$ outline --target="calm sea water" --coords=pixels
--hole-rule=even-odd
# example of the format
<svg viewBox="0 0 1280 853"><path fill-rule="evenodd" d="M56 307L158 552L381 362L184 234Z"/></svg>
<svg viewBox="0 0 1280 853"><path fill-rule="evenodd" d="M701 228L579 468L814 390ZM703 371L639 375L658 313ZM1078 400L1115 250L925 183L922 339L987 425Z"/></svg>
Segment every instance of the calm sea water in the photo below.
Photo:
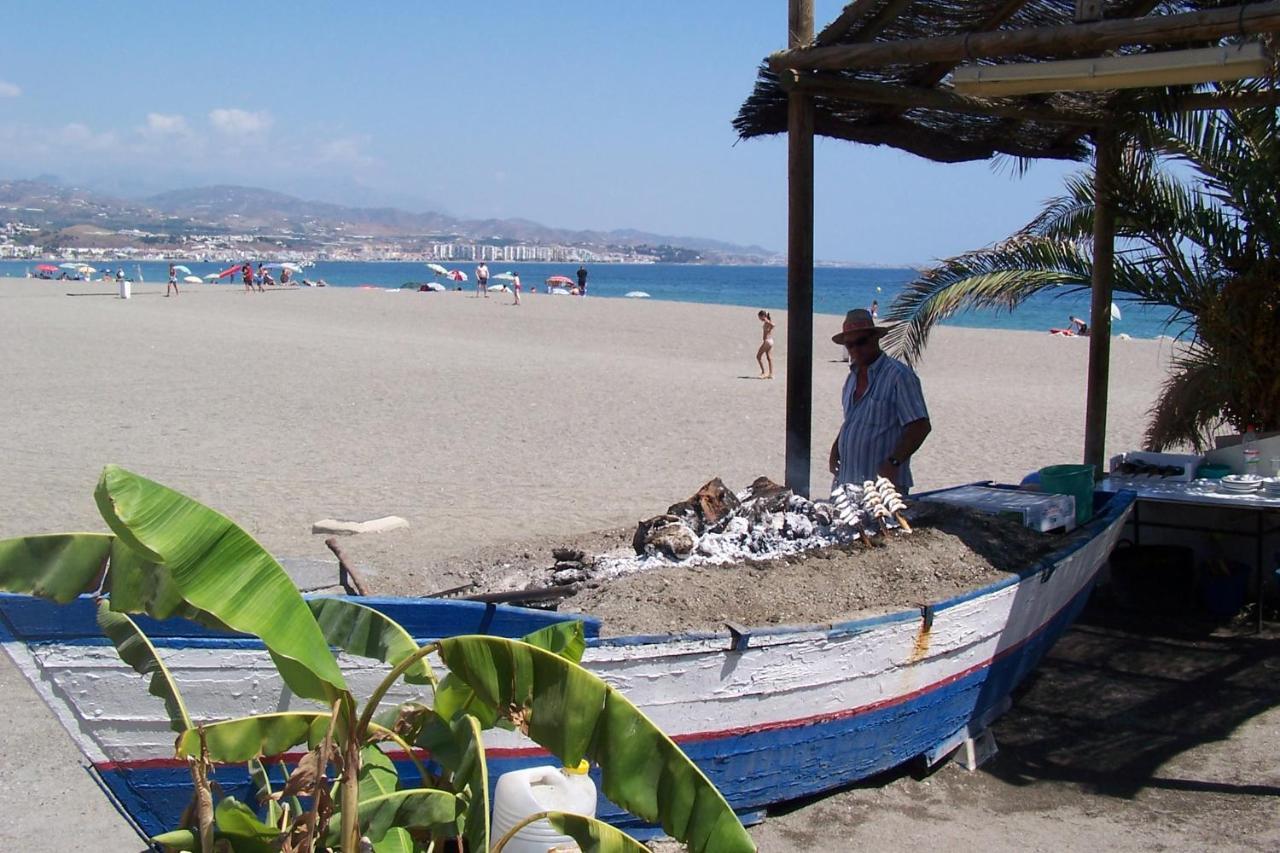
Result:
<svg viewBox="0 0 1280 853"><path fill-rule="evenodd" d="M590 264L589 293L592 298L624 298L628 292L640 291L660 300L731 305L770 310L786 308L786 270L782 267L714 266L653 264ZM867 307L877 299L882 316L899 290L916 275L911 269L825 267L814 270L814 312L841 315L851 307ZM1038 295L1013 312L968 312L949 319L947 325L987 328L1043 331L1067 326L1069 316L1089 317L1088 293L1068 295ZM320 262L304 271L307 279L324 279L330 286L370 286L394 288L406 282L435 280L423 263L379 262ZM1113 332L1144 338L1177 334L1181 326L1169 326L1170 310L1138 305L1117 298L1122 319L1113 322ZM541 291L543 280L552 275L575 276L576 264L517 263L509 266L490 264L491 272L518 271L525 285L536 284ZM167 264L160 262L126 263L117 263L128 275L152 282L166 281ZM23 276L35 264L0 260L0 276ZM227 264L184 262L198 277L223 270ZM468 262L459 266L471 278L475 263ZM470 279L463 287L474 287Z"/></svg>

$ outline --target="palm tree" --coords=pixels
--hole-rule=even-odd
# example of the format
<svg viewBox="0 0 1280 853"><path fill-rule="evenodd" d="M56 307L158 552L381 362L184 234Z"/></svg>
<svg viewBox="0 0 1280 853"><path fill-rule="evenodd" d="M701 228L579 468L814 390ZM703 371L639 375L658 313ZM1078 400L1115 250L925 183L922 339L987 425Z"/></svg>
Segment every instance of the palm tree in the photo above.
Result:
<svg viewBox="0 0 1280 853"><path fill-rule="evenodd" d="M1152 409L1145 439L1152 450L1187 444L1201 450L1212 445L1212 434L1227 424L1241 433L1250 423L1260 430L1280 428L1280 233L1280 132L1276 107L1230 111L1149 115L1122 132L1123 146L1115 178L1116 238L1114 289L1141 303L1174 308L1172 327L1181 342L1170 375ZM1048 202L1038 216L1012 237L994 246L949 258L911 282L891 305L886 317L901 323L887 338L890 350L912 362L920 357L934 325L957 312L973 308L1011 310L1036 292L1070 293L1088 289L1092 280L1093 176L1087 171L1068 177L1063 195ZM1240 83L1217 88L1235 94L1257 90L1260 84Z"/></svg>

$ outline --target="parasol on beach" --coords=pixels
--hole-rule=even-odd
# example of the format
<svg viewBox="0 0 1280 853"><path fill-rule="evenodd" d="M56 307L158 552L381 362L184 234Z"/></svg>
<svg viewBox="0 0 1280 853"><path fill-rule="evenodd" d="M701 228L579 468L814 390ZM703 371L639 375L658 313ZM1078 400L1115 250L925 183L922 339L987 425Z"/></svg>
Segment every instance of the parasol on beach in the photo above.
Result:
<svg viewBox="0 0 1280 853"><path fill-rule="evenodd" d="M187 266L183 265L174 265L173 269L175 272L180 273L187 275L193 274L192 272Z"/></svg>
<svg viewBox="0 0 1280 853"><path fill-rule="evenodd" d="M515 274L511 272L505 272L492 276L492 280L512 281L516 278Z"/></svg>
<svg viewBox="0 0 1280 853"><path fill-rule="evenodd" d="M244 263L238 263L216 274L216 278L220 279L222 278L234 276L240 273L244 266Z"/></svg>
<svg viewBox="0 0 1280 853"><path fill-rule="evenodd" d="M434 263L427 263L426 265L429 270L439 275L445 276L449 275L449 270L440 264Z"/></svg>
<svg viewBox="0 0 1280 853"><path fill-rule="evenodd" d="M1122 318L1121 312L1117 305L1113 301L1110 306L1110 315L1113 320L1121 320Z"/></svg>
<svg viewBox="0 0 1280 853"><path fill-rule="evenodd" d="M206 275L203 277L205 281L210 281L210 282L219 280L222 276L218 273L212 273Z"/></svg>
<svg viewBox="0 0 1280 853"><path fill-rule="evenodd" d="M200 277L193 275L188 275L183 277L182 281L186 283L198 284L202 283L202 279Z"/></svg>
<svg viewBox="0 0 1280 853"><path fill-rule="evenodd" d="M81 263L66 262L58 265L58 268L68 270L78 271L85 265Z"/></svg>
<svg viewBox="0 0 1280 853"><path fill-rule="evenodd" d="M278 262L278 263L265 264L264 269L287 270L293 273L298 273L302 272L302 268L298 264L290 262Z"/></svg>
<svg viewBox="0 0 1280 853"><path fill-rule="evenodd" d="M467 281L468 277L466 273L460 270L453 270L448 273L448 277L454 281L463 282Z"/></svg>
<svg viewBox="0 0 1280 853"><path fill-rule="evenodd" d="M546 279L546 284L554 286L573 286L576 282L565 276L556 275Z"/></svg>
<svg viewBox="0 0 1280 853"><path fill-rule="evenodd" d="M36 271L47 272L57 272L59 267L49 264L40 264L35 267Z"/></svg>

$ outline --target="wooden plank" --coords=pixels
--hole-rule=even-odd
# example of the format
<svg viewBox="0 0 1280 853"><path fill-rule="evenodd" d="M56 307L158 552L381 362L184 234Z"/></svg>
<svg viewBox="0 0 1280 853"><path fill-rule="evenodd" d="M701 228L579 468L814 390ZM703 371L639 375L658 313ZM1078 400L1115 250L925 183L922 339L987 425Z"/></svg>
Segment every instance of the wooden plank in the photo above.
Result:
<svg viewBox="0 0 1280 853"><path fill-rule="evenodd" d="M1111 326L1110 306L1112 301L1115 227L1113 191L1118 154L1118 139L1114 128L1107 127L1095 132L1095 207L1092 254L1093 259L1089 353L1086 396L1086 419L1084 445L1084 463L1095 467L1095 479L1102 476L1106 432Z"/></svg>
<svg viewBox="0 0 1280 853"><path fill-rule="evenodd" d="M773 70L841 70L901 64L921 64L995 58L1015 55L1054 56L1076 52L1096 52L1131 45L1172 44L1215 39L1234 34L1245 35L1280 31L1280 0L1206 11L1004 31L982 32L888 42L791 49L769 56L768 63Z"/></svg>

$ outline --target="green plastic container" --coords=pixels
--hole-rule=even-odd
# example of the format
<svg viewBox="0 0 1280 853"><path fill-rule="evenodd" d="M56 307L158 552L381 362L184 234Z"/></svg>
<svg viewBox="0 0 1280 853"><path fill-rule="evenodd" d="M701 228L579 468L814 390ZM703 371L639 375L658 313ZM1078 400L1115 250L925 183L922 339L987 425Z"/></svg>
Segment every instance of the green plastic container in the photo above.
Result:
<svg viewBox="0 0 1280 853"><path fill-rule="evenodd" d="M1229 475L1232 471L1231 467L1227 465L1211 464L1205 464L1200 466L1197 472L1197 476L1201 478L1212 479L1220 479L1225 476Z"/></svg>
<svg viewBox="0 0 1280 853"><path fill-rule="evenodd" d="M1070 495L1075 498L1076 520L1078 526L1086 523L1093 514L1094 467L1089 465L1072 464L1070 465L1055 465L1042 468L1039 472L1041 490L1046 493Z"/></svg>

